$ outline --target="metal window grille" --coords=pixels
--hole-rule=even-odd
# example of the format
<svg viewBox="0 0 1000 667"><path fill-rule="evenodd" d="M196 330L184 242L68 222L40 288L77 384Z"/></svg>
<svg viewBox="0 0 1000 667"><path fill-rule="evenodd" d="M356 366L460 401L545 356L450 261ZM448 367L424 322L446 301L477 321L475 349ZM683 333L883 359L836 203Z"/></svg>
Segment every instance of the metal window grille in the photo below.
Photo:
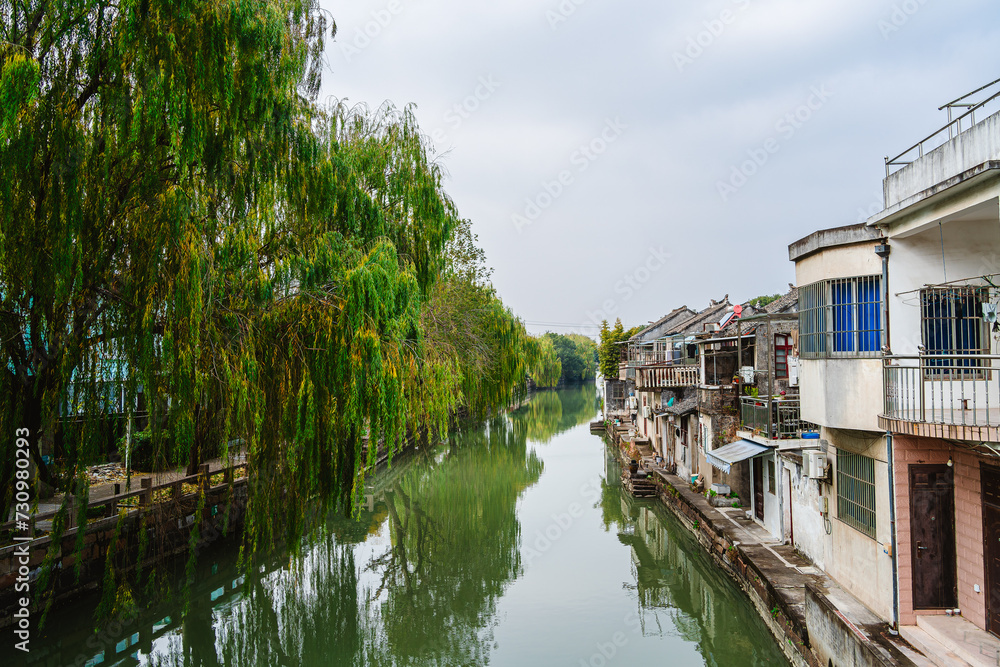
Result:
<svg viewBox="0 0 1000 667"><path fill-rule="evenodd" d="M874 468L874 459L863 455L837 450L837 488L838 516L840 520L870 537L875 538L876 526Z"/></svg>
<svg viewBox="0 0 1000 667"><path fill-rule="evenodd" d="M959 286L944 288L929 288L921 290L922 339L927 355L957 355L952 359L926 359L926 374L930 377L957 377L972 378L981 377L984 371L972 370L980 367L984 361L966 356L989 353L989 340L982 314L982 304L989 300L989 289L984 287Z"/></svg>
<svg viewBox="0 0 1000 667"><path fill-rule="evenodd" d="M826 285L825 280L799 288L799 346L800 356L804 358L826 358Z"/></svg>
<svg viewBox="0 0 1000 667"><path fill-rule="evenodd" d="M876 357L881 350L882 316L881 277L874 275L821 281L801 288L799 295L800 356L804 358L854 357Z"/></svg>

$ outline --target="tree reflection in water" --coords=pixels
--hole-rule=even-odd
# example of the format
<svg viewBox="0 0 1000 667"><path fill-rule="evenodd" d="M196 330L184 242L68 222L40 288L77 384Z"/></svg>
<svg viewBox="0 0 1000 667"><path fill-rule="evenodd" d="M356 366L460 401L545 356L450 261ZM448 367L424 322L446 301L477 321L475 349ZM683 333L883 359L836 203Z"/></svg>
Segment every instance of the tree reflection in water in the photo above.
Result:
<svg viewBox="0 0 1000 667"><path fill-rule="evenodd" d="M621 543L631 549L637 611L643 634L679 636L697 646L707 665L761 665L788 664L766 632L751 604L732 581L724 577L693 537L655 501L636 500L606 478L600 501L606 530L615 530Z"/></svg>
<svg viewBox="0 0 1000 667"><path fill-rule="evenodd" d="M180 633L159 644L155 663L166 665L369 665L424 664L451 665L483 664L488 661L497 603L507 586L521 573L520 528L515 508L520 494L539 479L543 465L534 451L528 451L525 425L499 418L482 427L454 436L449 444L434 451L435 463L414 461L386 490L377 510L350 526L342 519L333 520L321 533L317 532L302 558L290 560L282 570L254 577L245 585L245 597L220 607L193 608L186 614ZM382 547L361 558L341 539L348 534L364 539L371 516L387 516L387 529L382 532Z"/></svg>
<svg viewBox="0 0 1000 667"><path fill-rule="evenodd" d="M94 635L84 613L78 621L63 615L65 626L46 657L46 664L140 664L259 667L278 665L478 665L505 659L493 641L501 598L522 573L519 498L540 479L543 465L530 443L549 442L561 431L591 419L595 413L593 387L536 394L537 406L455 435L447 444L397 460L392 469L377 476L368 502L353 519L335 515L326 518L291 555L287 552L257 556L262 568L244 575L233 549L222 545L200 562L195 580L175 579L173 601L162 599L127 627ZM762 623L735 585L720 574L694 539L654 503L637 502L622 493L614 450L606 448L603 490L591 517L601 521L609 539L600 545L601 528L594 522L594 551L614 554L627 548L632 565L625 598L610 603L604 612L610 632L622 622L615 604L636 610L641 633L662 639L642 643L643 656L674 655L685 645L695 661L710 665L787 665ZM566 466L551 472L553 480L583 480L594 468ZM568 633L551 637L558 650L570 653L579 648L567 620ZM578 440L547 444L558 455L578 451ZM571 557L609 565L620 562L583 551ZM587 518L576 524L584 532ZM178 600L191 600L186 610Z"/></svg>
<svg viewBox="0 0 1000 667"><path fill-rule="evenodd" d="M512 419L525 425L527 429L527 437L530 442L547 443L557 435L594 418L601 406L594 385L587 384L557 391L541 391L534 394L530 402L512 413Z"/></svg>

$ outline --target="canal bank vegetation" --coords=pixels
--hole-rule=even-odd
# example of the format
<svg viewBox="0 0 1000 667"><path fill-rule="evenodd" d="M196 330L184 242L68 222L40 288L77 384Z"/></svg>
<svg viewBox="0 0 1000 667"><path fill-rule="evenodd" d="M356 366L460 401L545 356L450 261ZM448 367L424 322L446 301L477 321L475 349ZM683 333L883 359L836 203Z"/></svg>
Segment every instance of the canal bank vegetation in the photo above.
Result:
<svg viewBox="0 0 1000 667"><path fill-rule="evenodd" d="M244 524L248 563L261 546L301 536L304 507L315 500L350 510L381 447L390 455L406 440L428 441L446 432L455 413L483 416L514 402L543 347L495 293L475 237L442 186L442 172L410 109L318 103L323 48L337 29L313 0L283 0L265 5L230 1L112 4L99 0L58 3L27 2L0 27L0 90L5 98L0 128L0 389L0 430L27 429L35 491L62 493L60 513L52 523L53 545L67 525L67 513L88 504L86 466L103 459L123 436L126 466L136 440L153 449L146 454L166 466L186 465L190 474L210 457L244 458L251 483ZM0 506L6 519L14 501L14 438L0 443Z"/></svg>
<svg viewBox="0 0 1000 667"><path fill-rule="evenodd" d="M560 364L558 381L559 387L593 380L596 376L597 352L597 346L591 338L580 334L562 334L547 332L540 338L546 346L551 345Z"/></svg>
<svg viewBox="0 0 1000 667"><path fill-rule="evenodd" d="M641 330L643 326L636 326L626 330L620 319L616 319L614 327L609 327L607 320L602 320L599 338L598 351L598 364L601 375L606 378L617 378L619 371L619 364L621 357L621 343L626 341Z"/></svg>

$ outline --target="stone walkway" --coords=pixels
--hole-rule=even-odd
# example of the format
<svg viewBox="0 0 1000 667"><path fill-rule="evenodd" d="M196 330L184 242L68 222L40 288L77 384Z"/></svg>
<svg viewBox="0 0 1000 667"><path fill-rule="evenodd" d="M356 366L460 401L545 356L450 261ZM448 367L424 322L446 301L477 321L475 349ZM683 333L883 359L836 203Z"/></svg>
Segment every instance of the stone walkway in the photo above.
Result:
<svg viewBox="0 0 1000 667"><path fill-rule="evenodd" d="M180 466L172 470L153 473L141 473L133 471L130 490L134 491L140 488L142 478L152 477L154 486L160 485L187 477L185 466ZM110 498L115 495L115 482L92 485L89 490L89 502L96 502ZM245 454L236 454L228 462L220 458L215 458L208 461L210 473L214 473L231 466L240 464L245 462ZM63 494L56 494L52 498L39 502L37 513L41 514L58 510L63 500ZM125 482L120 482L120 492L125 493Z"/></svg>
<svg viewBox="0 0 1000 667"><path fill-rule="evenodd" d="M816 623L807 624L807 586L814 600L819 600L830 618L841 625L837 630L845 634L852 634L866 655L855 662L848 661L841 648L831 657L836 664L935 665L901 637L891 635L885 622L823 572L799 555L793 547L782 544L755 522L748 518L744 508L714 508L703 495L691 490L690 485L680 478L654 466L652 470L677 491L680 499L717 533L723 534L766 583L766 587L781 599L780 609L796 627L809 628L809 635L814 652L824 638L817 635ZM830 645L838 645L837 637L830 637Z"/></svg>

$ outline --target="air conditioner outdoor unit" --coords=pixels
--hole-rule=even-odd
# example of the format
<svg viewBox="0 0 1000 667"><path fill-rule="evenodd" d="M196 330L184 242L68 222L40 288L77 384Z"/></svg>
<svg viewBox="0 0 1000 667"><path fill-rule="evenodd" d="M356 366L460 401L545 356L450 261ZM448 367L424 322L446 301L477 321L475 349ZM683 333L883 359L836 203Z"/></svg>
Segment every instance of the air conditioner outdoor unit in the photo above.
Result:
<svg viewBox="0 0 1000 667"><path fill-rule="evenodd" d="M652 416L652 410L651 406L646 405L648 406L643 406L643 417L647 418L651 418Z"/></svg>
<svg viewBox="0 0 1000 667"><path fill-rule="evenodd" d="M803 452L803 473L805 477L812 479L824 479L827 475L827 456L824 452L816 450L808 450Z"/></svg>

